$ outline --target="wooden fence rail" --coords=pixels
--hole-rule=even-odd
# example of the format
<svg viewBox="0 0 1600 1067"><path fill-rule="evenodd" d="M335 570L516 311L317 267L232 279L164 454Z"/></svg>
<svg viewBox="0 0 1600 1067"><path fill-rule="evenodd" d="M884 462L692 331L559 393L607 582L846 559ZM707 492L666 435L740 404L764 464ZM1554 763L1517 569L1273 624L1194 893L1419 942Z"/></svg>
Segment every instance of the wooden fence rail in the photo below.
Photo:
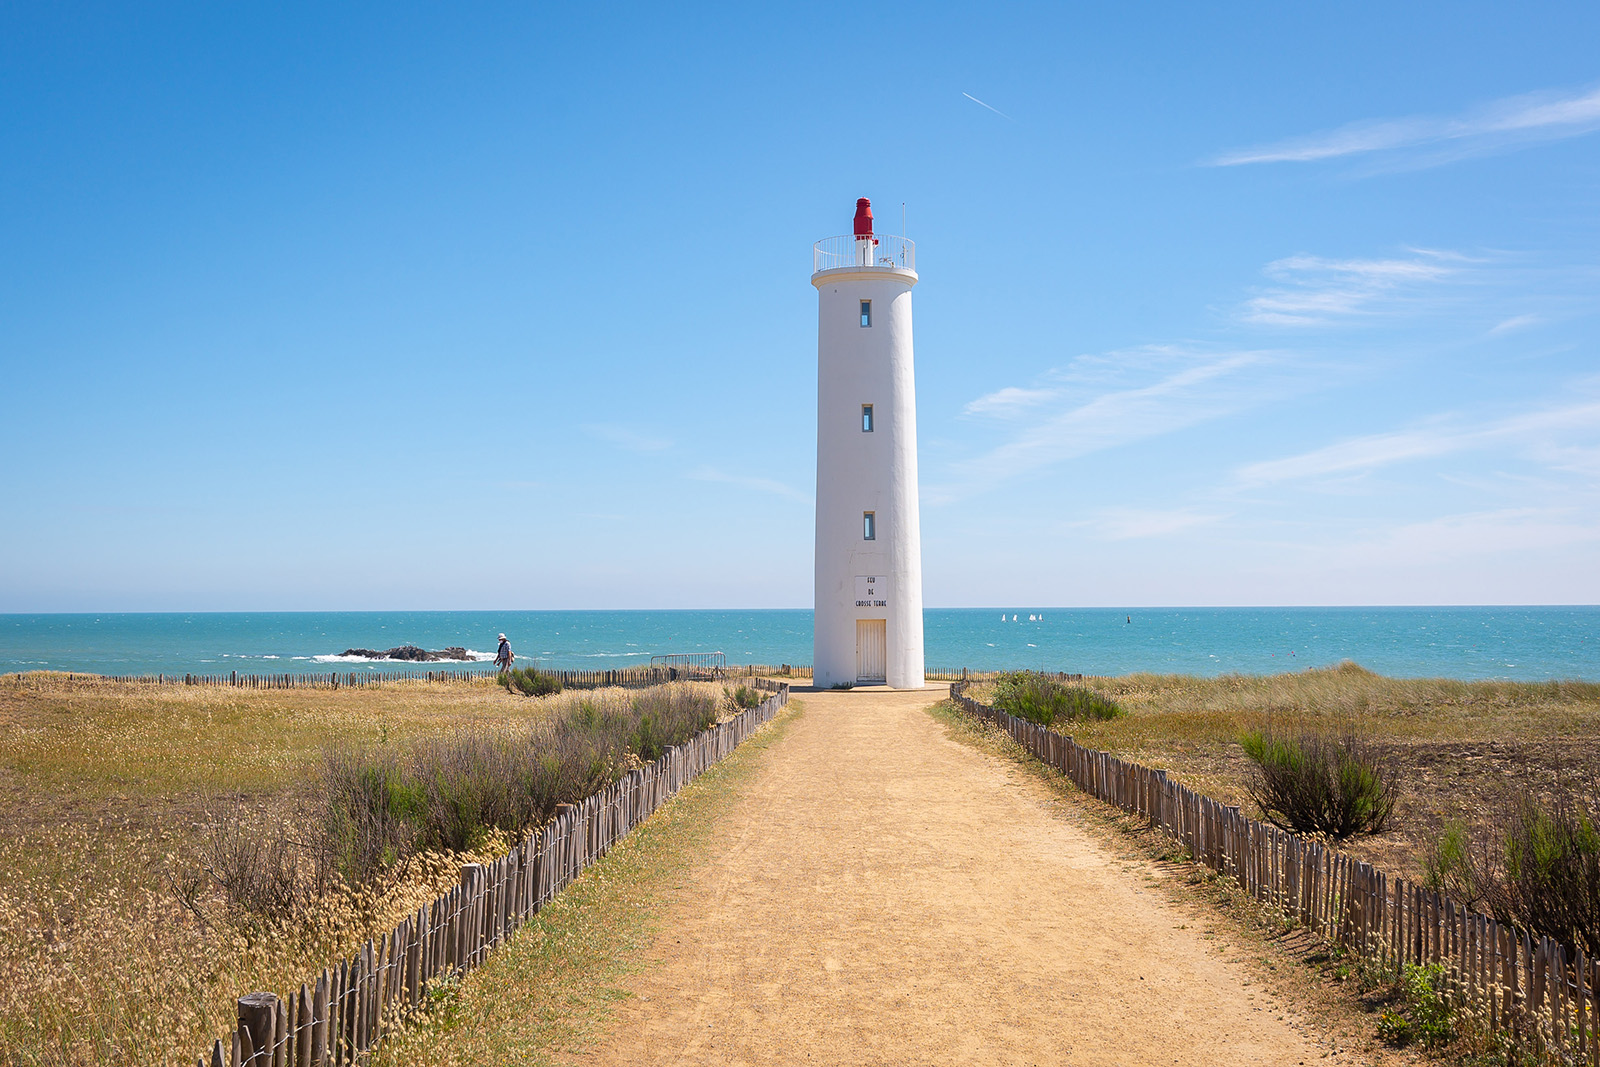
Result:
<svg viewBox="0 0 1600 1067"><path fill-rule="evenodd" d="M1078 745L1070 737L970 699L963 681L951 685L951 698L969 713L995 723L1038 759L1059 770L1089 794L1152 821L1206 866L1236 881L1252 898L1280 909L1326 939L1397 971L1405 964L1441 965L1452 1005L1558 1061L1600 1067L1600 961L1588 959L1583 951L1503 924L1431 890L1386 873L1323 844L1245 816L1240 811L1181 785L1165 773Z"/></svg>
<svg viewBox="0 0 1600 1067"><path fill-rule="evenodd" d="M176 684L261 689L316 689L371 688L398 681L479 682L496 679L498 672L487 666L477 669L459 668L350 672L292 672L260 674L232 672L220 674L96 675L67 674L66 678L137 684ZM606 687L644 688L675 680L717 680L737 674L783 677L810 677L813 667L803 664L753 664L718 667L709 662L688 662L686 657L652 657L664 660L686 659L683 663L672 662L607 670L552 670L542 672L561 679L564 688L584 689ZM945 681L990 680L1005 672L972 670L962 667L925 667L925 679L930 682ZM1081 681L1083 675L1051 675L1064 680ZM27 675L19 672L14 676L20 684Z"/></svg>
<svg viewBox="0 0 1600 1067"><path fill-rule="evenodd" d="M576 804L562 805L551 823L535 831L494 863L464 866L459 885L406 918L389 933L369 940L353 955L281 998L274 993L251 993L238 1000L238 1027L198 1060L199 1067L342 1067L363 1062L385 1033L424 1001L429 983L471 971L623 836L777 714L788 701L788 686L754 678L752 685L773 694L757 706L714 726Z"/></svg>
<svg viewBox="0 0 1600 1067"><path fill-rule="evenodd" d="M375 687L398 681L471 682L492 681L498 677L494 669L441 668L415 671L321 672L254 674L231 672L225 674L89 675L75 676L93 680L137 684L181 684L193 686L215 686L254 689L330 689ZM605 670L554 670L541 672L560 679L564 688L585 689L608 687L644 688L679 680L717 680L727 675L728 671L694 665L634 667Z"/></svg>

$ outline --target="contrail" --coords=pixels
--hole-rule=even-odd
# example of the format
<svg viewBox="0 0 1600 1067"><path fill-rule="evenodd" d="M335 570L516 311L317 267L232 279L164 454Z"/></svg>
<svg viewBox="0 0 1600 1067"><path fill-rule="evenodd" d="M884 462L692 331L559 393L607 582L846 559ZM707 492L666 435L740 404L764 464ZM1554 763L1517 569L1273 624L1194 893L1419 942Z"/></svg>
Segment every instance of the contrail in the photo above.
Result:
<svg viewBox="0 0 1600 1067"><path fill-rule="evenodd" d="M962 95L983 107L1010 121L1014 121L1010 116L973 96L969 93L963 91Z"/></svg>

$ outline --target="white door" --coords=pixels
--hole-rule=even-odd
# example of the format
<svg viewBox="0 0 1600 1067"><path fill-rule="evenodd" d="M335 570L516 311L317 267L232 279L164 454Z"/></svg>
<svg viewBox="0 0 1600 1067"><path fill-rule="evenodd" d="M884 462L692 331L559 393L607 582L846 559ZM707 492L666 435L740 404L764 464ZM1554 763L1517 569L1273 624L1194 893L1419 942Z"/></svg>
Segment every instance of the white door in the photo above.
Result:
<svg viewBox="0 0 1600 1067"><path fill-rule="evenodd" d="M886 619L865 619L856 621L856 643L857 683L883 684L886 680Z"/></svg>

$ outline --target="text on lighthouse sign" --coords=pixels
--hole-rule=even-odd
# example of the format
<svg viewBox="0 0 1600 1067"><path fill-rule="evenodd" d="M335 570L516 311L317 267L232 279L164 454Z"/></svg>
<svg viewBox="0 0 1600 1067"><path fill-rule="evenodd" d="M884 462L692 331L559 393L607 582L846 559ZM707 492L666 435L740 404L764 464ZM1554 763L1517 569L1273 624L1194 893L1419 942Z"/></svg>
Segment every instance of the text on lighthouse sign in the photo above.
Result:
<svg viewBox="0 0 1600 1067"><path fill-rule="evenodd" d="M887 579L881 576L855 576L856 591L855 607L888 607Z"/></svg>

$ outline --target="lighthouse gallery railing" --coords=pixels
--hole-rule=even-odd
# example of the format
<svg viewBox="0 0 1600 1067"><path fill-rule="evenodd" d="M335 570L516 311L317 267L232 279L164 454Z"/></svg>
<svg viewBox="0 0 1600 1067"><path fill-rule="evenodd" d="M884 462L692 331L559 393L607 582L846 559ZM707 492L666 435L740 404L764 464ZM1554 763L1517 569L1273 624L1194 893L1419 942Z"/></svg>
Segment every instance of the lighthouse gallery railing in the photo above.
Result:
<svg viewBox="0 0 1600 1067"><path fill-rule="evenodd" d="M826 238L814 244L814 272L840 268L854 268L915 271L915 243L902 236L875 234L868 238L859 238L851 234Z"/></svg>

